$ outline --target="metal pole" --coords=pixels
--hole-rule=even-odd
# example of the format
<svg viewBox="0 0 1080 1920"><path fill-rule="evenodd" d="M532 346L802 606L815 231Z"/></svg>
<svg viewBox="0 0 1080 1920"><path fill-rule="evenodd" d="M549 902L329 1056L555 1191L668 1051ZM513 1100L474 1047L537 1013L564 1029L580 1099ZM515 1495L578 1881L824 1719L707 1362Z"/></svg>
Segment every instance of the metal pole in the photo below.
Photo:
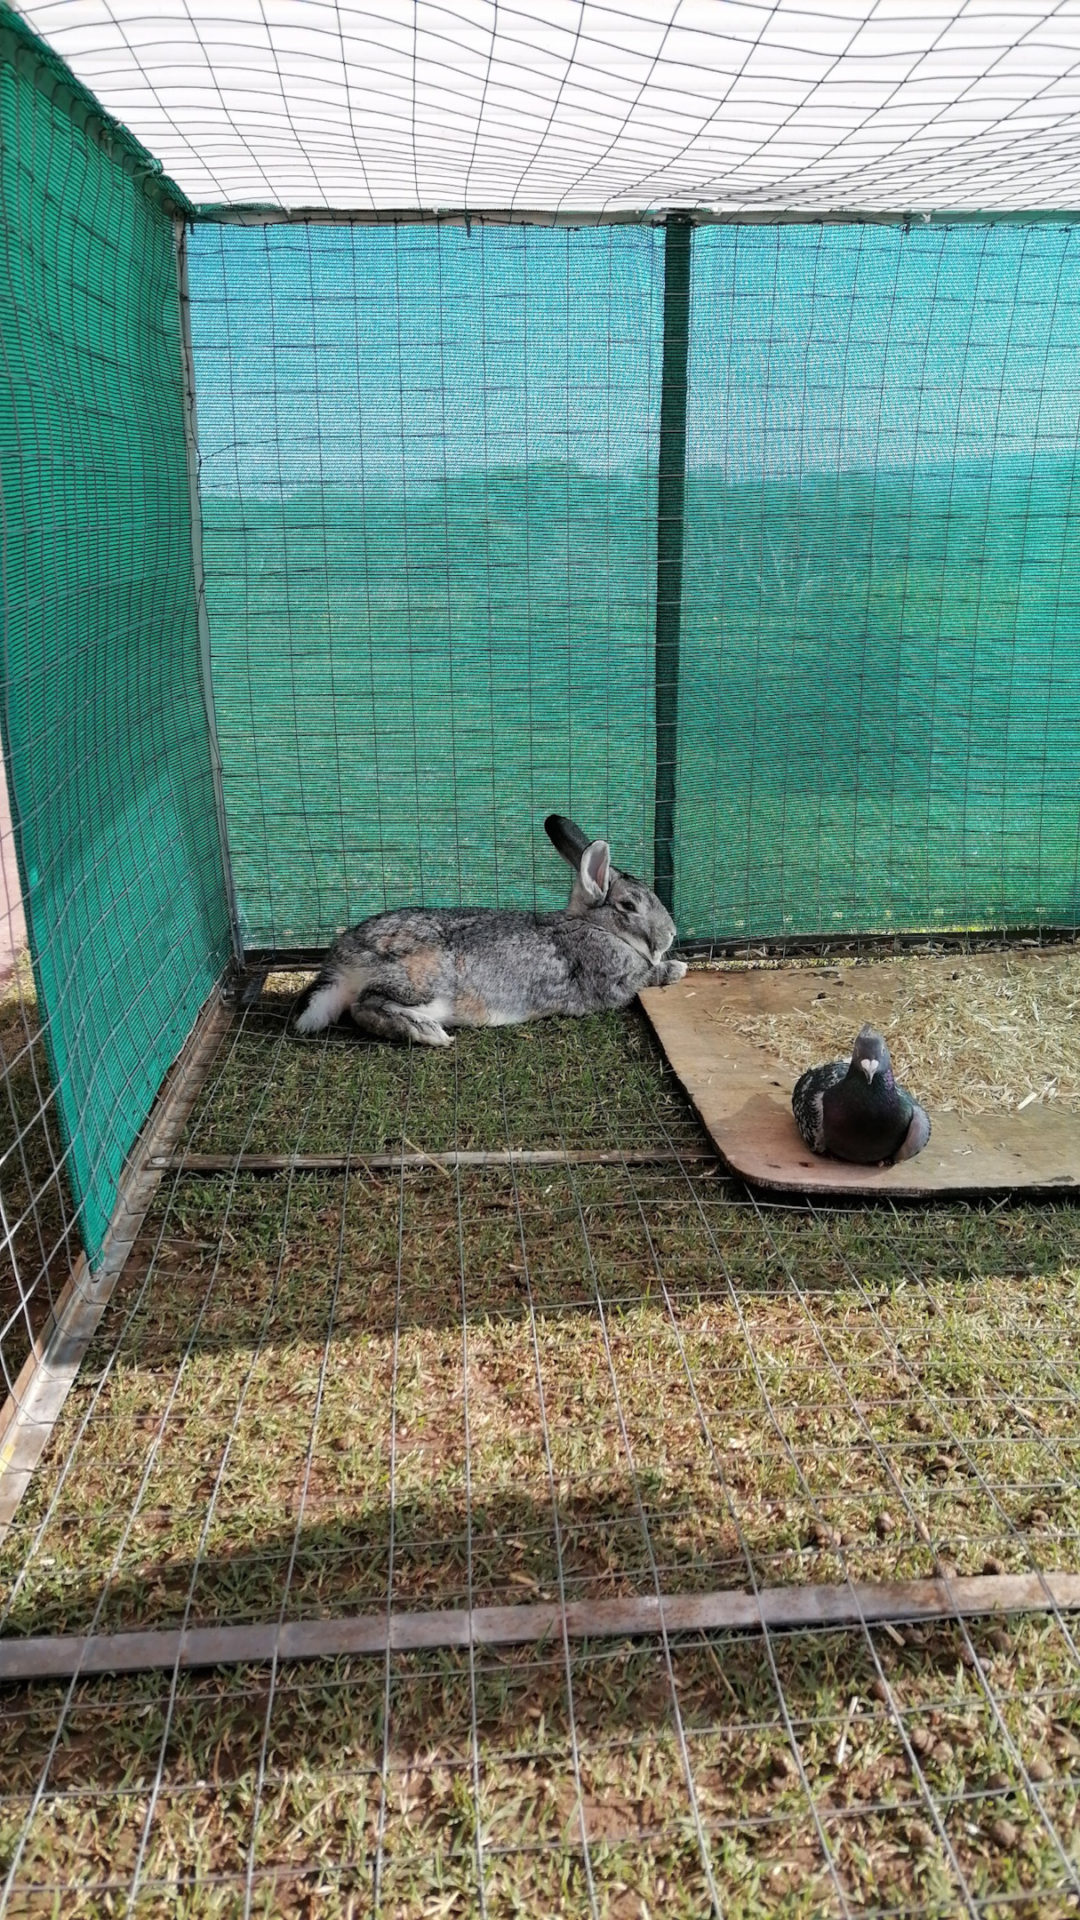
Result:
<svg viewBox="0 0 1080 1920"><path fill-rule="evenodd" d="M205 588L195 385L191 337L185 220L179 216L174 220L182 357L184 420L189 485L192 559L198 633L200 682L207 722L210 763L233 959L238 969L244 966L244 954L229 847L221 761L211 674L211 647Z"/></svg>
<svg viewBox="0 0 1080 1920"><path fill-rule="evenodd" d="M655 623L655 754L654 889L670 912L674 908L674 841L677 776L678 692L686 459L687 367L688 362L692 221L684 215L672 215L666 223L662 380L658 468L656 604Z"/></svg>

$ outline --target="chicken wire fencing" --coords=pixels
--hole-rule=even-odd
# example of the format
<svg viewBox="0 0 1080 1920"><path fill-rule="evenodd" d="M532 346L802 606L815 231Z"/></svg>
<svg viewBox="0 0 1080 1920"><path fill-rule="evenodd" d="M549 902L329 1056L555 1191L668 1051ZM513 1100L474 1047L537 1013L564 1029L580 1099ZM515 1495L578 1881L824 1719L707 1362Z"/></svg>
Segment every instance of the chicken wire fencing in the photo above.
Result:
<svg viewBox="0 0 1080 1920"><path fill-rule="evenodd" d="M2 590L8 921L22 898L30 954L5 984L0 1462L21 1499L4 1506L0 1632L38 1675L4 1690L0 1910L250 1912L854 1913L1065 1915L1076 1905L1076 1212L1068 1205L904 1211L768 1205L723 1175L637 1018L468 1036L451 1062L290 1033L296 982L279 980L245 1011L218 1003L227 964L307 954L364 912L410 901L554 906L565 896L536 830L550 806L569 809L671 898L683 939L712 943L950 927L1074 927L1077 892L1076 434L1075 9L1028 6L1007 23L940 6L914 55L902 17L680 7L434 10L136 8L60 0L0 16ZM644 1612L662 1596L765 1608L736 1634ZM395 1645L402 1614L461 1616L457 1646ZM358 1616L378 1657L289 1658ZM539 1608L517 1650L485 1643L474 1610ZM201 1631L242 1637L210 1678L186 1670ZM152 1674L115 1673L144 1629L164 1633ZM85 1363L50 1373L77 1307ZM789 1614L806 1589L834 1613L811 1630ZM924 200L956 217L858 219ZM652 1638L604 1640L622 1605ZM162 1082L158 1129L132 1154Z"/></svg>

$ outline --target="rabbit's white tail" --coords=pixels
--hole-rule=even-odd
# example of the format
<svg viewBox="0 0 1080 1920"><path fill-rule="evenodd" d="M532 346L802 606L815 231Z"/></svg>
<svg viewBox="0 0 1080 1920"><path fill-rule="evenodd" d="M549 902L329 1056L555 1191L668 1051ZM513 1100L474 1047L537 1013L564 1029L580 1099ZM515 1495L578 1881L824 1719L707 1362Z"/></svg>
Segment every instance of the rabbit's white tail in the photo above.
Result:
<svg viewBox="0 0 1080 1920"><path fill-rule="evenodd" d="M316 982L306 1005L295 1021L296 1030L301 1033L314 1033L327 1027L337 1020L355 998L356 988L355 983L336 973L328 979L321 978Z"/></svg>

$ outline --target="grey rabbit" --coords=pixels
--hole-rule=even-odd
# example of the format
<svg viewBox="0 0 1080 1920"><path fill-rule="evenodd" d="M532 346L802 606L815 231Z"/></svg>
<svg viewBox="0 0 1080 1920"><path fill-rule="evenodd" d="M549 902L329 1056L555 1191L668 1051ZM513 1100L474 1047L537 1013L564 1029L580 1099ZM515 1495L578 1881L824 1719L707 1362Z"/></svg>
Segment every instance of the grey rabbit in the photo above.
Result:
<svg viewBox="0 0 1080 1920"><path fill-rule="evenodd" d="M338 936L295 1022L299 1033L312 1033L327 1027L349 1009L356 1024L374 1036L440 1046L452 1044L447 1027L512 1024L551 1014L578 1015L626 1006L641 988L670 984L685 975L686 963L665 957L675 937L674 922L656 895L640 881L612 866L608 842L587 837L571 820L553 813L543 823L553 845L576 873L566 910L546 913L477 908L401 909L376 915Z"/></svg>

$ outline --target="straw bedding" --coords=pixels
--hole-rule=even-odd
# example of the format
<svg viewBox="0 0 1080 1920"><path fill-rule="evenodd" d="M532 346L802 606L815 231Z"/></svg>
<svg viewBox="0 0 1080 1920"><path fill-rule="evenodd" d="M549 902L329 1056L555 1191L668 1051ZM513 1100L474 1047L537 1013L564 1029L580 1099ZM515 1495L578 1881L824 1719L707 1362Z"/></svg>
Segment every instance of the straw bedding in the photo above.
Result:
<svg viewBox="0 0 1080 1920"><path fill-rule="evenodd" d="M1069 944L1047 949L938 956L908 955L891 963L896 983L889 1007L869 976L865 991L858 989L859 964L842 962L847 990L841 1007L829 996L783 1013L753 1013L734 1007L713 1015L744 1037L767 1046L794 1078L808 1065L850 1052L858 1020L878 1025L888 1041L897 1077L922 1101L963 1114L1022 1110L1038 1102L1080 1112L1080 946Z"/></svg>

